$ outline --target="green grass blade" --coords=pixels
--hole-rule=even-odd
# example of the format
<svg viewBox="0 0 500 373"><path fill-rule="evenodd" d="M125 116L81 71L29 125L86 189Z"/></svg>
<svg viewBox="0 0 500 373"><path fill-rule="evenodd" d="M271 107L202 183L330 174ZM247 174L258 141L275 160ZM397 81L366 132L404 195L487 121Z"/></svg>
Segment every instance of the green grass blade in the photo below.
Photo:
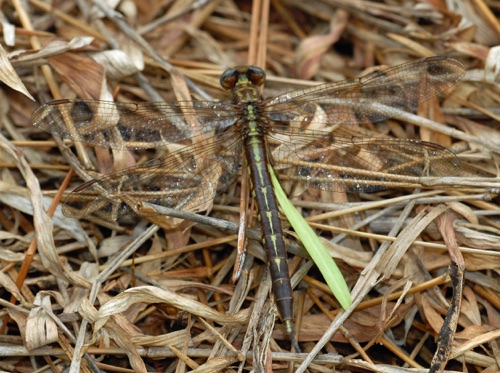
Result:
<svg viewBox="0 0 500 373"><path fill-rule="evenodd" d="M276 196L283 211L304 246L320 271L332 292L344 309L347 309L352 303L352 301L348 287L341 273L336 264L324 246L319 238L293 205L288 199L279 182L275 175L271 165L270 167L271 177Z"/></svg>

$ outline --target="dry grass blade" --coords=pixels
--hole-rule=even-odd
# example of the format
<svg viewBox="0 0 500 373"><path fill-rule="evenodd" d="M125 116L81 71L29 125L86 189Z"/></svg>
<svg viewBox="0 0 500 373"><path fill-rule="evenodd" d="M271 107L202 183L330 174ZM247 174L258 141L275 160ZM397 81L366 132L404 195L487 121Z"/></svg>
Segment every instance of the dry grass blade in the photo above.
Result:
<svg viewBox="0 0 500 373"><path fill-rule="evenodd" d="M0 81L2 82L11 88L22 93L28 97L34 100L34 99L28 91L22 82L21 78L17 74L10 61L3 47L0 44Z"/></svg>
<svg viewBox="0 0 500 373"><path fill-rule="evenodd" d="M3 42L0 53L0 165L0 247L3 314L0 341L3 370L136 371L334 371L408 371L408 367L438 371L500 371L498 337L500 229L499 126L500 36L497 5L490 1L311 1L283 0L242 2L220 1L120 2L114 7L103 1L22 2L15 0L2 5ZM240 197L242 190L243 147L235 135L237 109L218 83L223 70L250 62L266 70L263 107L251 106L249 116L268 115L268 153L287 194L315 230L344 274L355 304L343 313L283 219L293 293L293 320L302 354L294 353L270 295L269 264L255 209L248 208L240 224ZM86 193L69 194L62 185L69 168L76 170L69 189L87 181ZM232 283L233 264L246 239L247 256L238 266L239 282ZM68 203L51 217L46 212L62 195ZM35 112L34 96L43 104L53 99L65 99ZM31 121L57 135L53 137L33 126ZM115 101L106 104L81 100ZM390 185L405 189L382 189Z"/></svg>

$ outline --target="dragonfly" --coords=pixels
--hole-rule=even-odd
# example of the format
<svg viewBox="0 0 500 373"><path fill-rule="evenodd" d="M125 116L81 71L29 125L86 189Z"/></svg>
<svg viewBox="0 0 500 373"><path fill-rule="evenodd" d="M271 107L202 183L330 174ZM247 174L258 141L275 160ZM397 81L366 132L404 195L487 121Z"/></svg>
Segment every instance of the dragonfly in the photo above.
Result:
<svg viewBox="0 0 500 373"><path fill-rule="evenodd" d="M363 138L352 134L352 128L415 111L419 103L437 96L455 84L464 74L465 68L459 61L446 57L432 57L404 64L355 79L318 85L310 88L288 92L271 98L264 98L260 91L266 80L265 72L257 66L240 66L226 70L220 77L221 87L230 92L230 99L219 101L196 101L124 103L74 99L55 100L40 107L32 114L32 123L37 127L65 139L118 150L159 149L162 156L141 164L90 180L69 194L63 204L63 214L76 219L95 217L114 220L137 212L144 203L181 210L207 209L206 205L236 181L243 167L247 168L258 211L262 235L262 242L267 252L274 296L280 316L288 334L293 334L292 296L283 231L270 175L271 166L285 182L332 192L374 192L390 187L404 187L420 185L423 179L456 174L459 164L453 152L437 144L409 139L381 138Z"/></svg>

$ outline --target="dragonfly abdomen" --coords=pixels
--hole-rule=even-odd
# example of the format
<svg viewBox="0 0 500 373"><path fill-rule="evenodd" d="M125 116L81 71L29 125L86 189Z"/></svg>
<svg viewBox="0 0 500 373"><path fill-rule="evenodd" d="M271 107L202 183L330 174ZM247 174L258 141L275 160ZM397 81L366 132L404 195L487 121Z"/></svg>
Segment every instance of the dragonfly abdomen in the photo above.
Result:
<svg viewBox="0 0 500 373"><path fill-rule="evenodd" d="M250 122L249 125L250 130L244 140L246 157L254 192L258 207L261 222L263 243L268 253L268 257L272 281L272 287L279 313L288 333L292 335L293 331L292 312L292 292L288 269L287 259L283 234L276 199L274 192L268 167L269 163L264 136L258 131L252 131L252 127L255 127L255 122Z"/></svg>

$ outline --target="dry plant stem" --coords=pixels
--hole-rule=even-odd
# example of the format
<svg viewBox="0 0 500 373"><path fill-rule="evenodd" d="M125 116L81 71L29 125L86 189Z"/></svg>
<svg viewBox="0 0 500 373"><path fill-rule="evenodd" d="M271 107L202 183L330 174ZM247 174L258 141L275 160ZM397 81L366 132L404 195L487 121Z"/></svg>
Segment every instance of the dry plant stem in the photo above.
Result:
<svg viewBox="0 0 500 373"><path fill-rule="evenodd" d="M245 235L246 230L248 225L248 219L247 208L249 201L249 191L250 193L248 174L248 170L245 166L242 170L242 176L240 198L240 214L238 232L238 243L237 250L238 254L236 257L232 278L233 282L236 282L240 275L242 267L244 263L246 256L246 250L248 241Z"/></svg>
<svg viewBox="0 0 500 373"><path fill-rule="evenodd" d="M89 166L91 163L84 148L82 143L75 142L75 146L78 157L65 145L62 139L55 137L55 141L58 145L61 152L70 165L72 170L84 181L88 181L93 178L88 174L87 170L93 168ZM78 160L81 159L81 161Z"/></svg>
<svg viewBox="0 0 500 373"><path fill-rule="evenodd" d="M231 299L228 310L229 313L233 313L237 311L241 308L246 297L251 290L252 285L255 279L254 273L251 269L254 262L250 256L243 264L243 269L242 274L234 292L235 296ZM268 297L265 293L261 300L257 295L256 302L253 308L246 328L249 329L255 328L256 323L258 323L263 308L261 307L257 308L257 304L261 302L264 303ZM247 356L251 348L253 340L253 335L249 333L245 333L242 346L241 347L241 353L243 356ZM261 286L258 291L267 287L265 286ZM240 360L242 366L245 360ZM237 329L234 333L239 332L240 328Z"/></svg>
<svg viewBox="0 0 500 373"><path fill-rule="evenodd" d="M250 318L244 338L243 343L241 350L244 355L247 356L251 350L252 344L255 351L255 346L257 342L255 339L256 334L256 330L258 329L260 321L264 316L262 313L264 309L264 305L267 300L271 287L269 271L265 271L262 276L261 284L258 288L255 298L255 301ZM243 362L242 363L239 370L242 370Z"/></svg>
<svg viewBox="0 0 500 373"><path fill-rule="evenodd" d="M19 357L31 355L35 357L52 356L62 358L67 356L66 351L60 348L40 348L33 351L29 352L23 347L11 346L2 346L2 353L0 357ZM137 350L140 356L145 357L149 357L153 359L160 359L173 358L177 356L170 348L159 347L151 348L146 348L138 347ZM127 356L127 351L121 348L105 348L89 347L86 352L90 355L123 356ZM270 355L273 361L294 362L300 362L305 354L295 354L279 352L271 352ZM193 358L207 358L213 354L212 349L190 348L184 352L186 356ZM339 364L342 360L342 356L330 354L323 357L318 361L324 364ZM355 362L353 367L360 366L359 362Z"/></svg>
<svg viewBox="0 0 500 373"><path fill-rule="evenodd" d="M11 141L11 144L17 147L30 147L35 148L42 147L40 148L51 147L56 147L57 143L56 142L51 140L43 141L37 141L27 140L19 141L13 140L15 141Z"/></svg>
<svg viewBox="0 0 500 373"><path fill-rule="evenodd" d="M97 296L97 292L99 291L101 285L115 270L119 268L121 263L127 258L135 252L141 245L151 238L152 235L158 231L159 227L155 225L151 225L148 229L143 232L140 236L136 238L121 251L119 255L114 258L114 260L107 265L105 270L101 272L95 280L88 300L92 303L96 300Z"/></svg>
<svg viewBox="0 0 500 373"><path fill-rule="evenodd" d="M259 10L261 10L251 14L253 19L252 21L251 28L252 35L254 34L252 31L255 27L258 32L257 39L251 38L250 43L250 47L257 46L257 53L255 63L255 65L265 67L266 63L266 58L267 48L269 17L270 4L270 0L260 0L255 3L259 3ZM253 62L252 61L249 57L249 62ZM253 16L255 13L255 17Z"/></svg>
<svg viewBox="0 0 500 373"><path fill-rule="evenodd" d="M209 252L208 248L203 248L202 251L203 260L207 268L209 273L207 277L211 284L212 282L213 284L214 276L214 270L216 270L213 265ZM214 293L213 295L215 300L217 304L217 309L220 313L224 312L224 308L221 303L220 305L221 298L219 293ZM207 304L208 304L208 302L205 296L205 292L199 291L199 297L202 303Z"/></svg>
<svg viewBox="0 0 500 373"><path fill-rule="evenodd" d="M439 205L427 213L425 209L422 209L413 219L401 232L398 236L396 240L392 243L387 251L387 263L384 263L382 271L384 278L390 278L402 257L423 230L435 219L441 214L446 211L449 207L445 205Z"/></svg>
<svg viewBox="0 0 500 373"><path fill-rule="evenodd" d="M58 85L55 82L52 72L48 66L41 66L42 72L50 88L54 98L60 99L61 97ZM28 16L19 0L13 0L14 6L19 15L20 20L24 28L30 31L34 31L32 25ZM37 37L34 36L30 38L33 49L40 49L41 45Z"/></svg>
<svg viewBox="0 0 500 373"><path fill-rule="evenodd" d="M179 366L181 368L185 368L184 365L188 366L190 369L194 370L200 366L186 354L176 349L176 348L172 346L170 347L169 347L175 355L176 356L180 359Z"/></svg>
<svg viewBox="0 0 500 373"><path fill-rule="evenodd" d="M496 329L491 331L490 331L472 338L459 348L454 349L449 357L450 359L455 358L468 352L470 352L470 356L476 354L471 350L481 345L500 338L500 329Z"/></svg>
<svg viewBox="0 0 500 373"><path fill-rule="evenodd" d="M486 114L483 109L480 111L475 109L469 108L443 108L441 112L445 115L454 116L467 117L473 119L486 119L491 117L495 118L500 115L500 108L490 108Z"/></svg>
<svg viewBox="0 0 500 373"><path fill-rule="evenodd" d="M430 372L434 373L443 371L447 363L452 350L452 344L456 330L461 309L461 302L463 294L465 264L464 259L458 247L453 226L454 217L449 214L445 214L437 219L437 227L448 247L450 254L451 261L450 268L450 274L453 286L453 294L447 314L442 327L441 327L437 341L437 349L431 363Z"/></svg>
<svg viewBox="0 0 500 373"><path fill-rule="evenodd" d="M37 243L36 239L33 239L25 254L25 258L23 262L19 271L18 276L16 280L16 284L20 290L27 276L28 272L31 267L32 262L37 249ZM67 188L72 177L74 173L70 170L63 181L47 212L48 217L52 217L56 208L60 201L63 193ZM16 300L13 295L10 300L14 304Z"/></svg>
<svg viewBox="0 0 500 373"><path fill-rule="evenodd" d="M247 63L250 65L256 65L261 62L260 59L264 56L261 54L265 54L265 50L259 49L259 31L260 21L263 4L263 0L258 0L253 2L252 3L252 16L251 20L249 41L248 50L248 56ZM263 66L262 64L258 66Z"/></svg>
<svg viewBox="0 0 500 373"><path fill-rule="evenodd" d="M296 307L295 326L297 333L297 337L296 335L297 340L300 340L300 333L303 317L303 312L305 305L306 292L304 288L297 289L298 282L303 280L304 274L299 277L296 276L299 271L297 269L291 279L292 288L296 290L297 295L298 293L298 298L296 302Z"/></svg>
<svg viewBox="0 0 500 373"><path fill-rule="evenodd" d="M481 113L488 117L489 117L497 121L500 121L500 115L496 114L495 115L495 110L487 110L478 105L477 105L472 102L463 101L462 99L461 103L467 106L468 106L476 111Z"/></svg>
<svg viewBox="0 0 500 373"><path fill-rule="evenodd" d="M430 336L430 334L429 333L425 333L423 337L421 339L415 346L411 353L410 353L409 357L414 360L423 347L425 343L428 339Z"/></svg>
<svg viewBox="0 0 500 373"><path fill-rule="evenodd" d="M500 151L500 145L492 142L488 142L483 138L476 136L471 135L462 131L456 129L431 120L419 116L411 113L401 111L397 114L398 118L407 122L415 125L424 127L436 132L448 135L449 136L461 140L474 143L483 146L493 151L498 152Z"/></svg>
<svg viewBox="0 0 500 373"><path fill-rule="evenodd" d="M498 309L500 309L500 299L499 294L496 293L492 290L475 284L474 288L474 292L481 296L482 297L488 300L488 302L492 303L492 305Z"/></svg>
<svg viewBox="0 0 500 373"><path fill-rule="evenodd" d="M412 358L408 356L397 346L391 341L384 336L383 336L381 341L379 342L386 348L393 353L407 364L411 366L412 368L423 369L424 367L419 364L412 359Z"/></svg>
<svg viewBox="0 0 500 373"><path fill-rule="evenodd" d="M359 231L363 227L367 226L372 222L377 220L385 215L389 215L393 213L399 209L395 206L391 206L381 210L373 214L353 225L348 228L349 230L354 231ZM329 241L333 244L339 244L345 239L349 237L349 235L345 234L339 234Z"/></svg>
<svg viewBox="0 0 500 373"><path fill-rule="evenodd" d="M418 198L427 197L439 194L441 191L426 191L424 192L416 193L395 198L387 199L383 199L379 201L365 203L356 205L338 210L340 211L328 212L323 214L319 214L313 217L309 217L307 220L309 223L313 223L317 221L336 218L345 215L349 214L353 214L371 209L376 209L387 206L394 205L399 203L403 203L403 205L406 205L406 201L414 200Z"/></svg>
<svg viewBox="0 0 500 373"><path fill-rule="evenodd" d="M241 361L244 359L244 355L239 352L230 342L225 339L223 335L222 335L211 325L201 318L197 319L213 334L218 338L218 340L222 342L227 349L237 356L237 359Z"/></svg>
<svg viewBox="0 0 500 373"><path fill-rule="evenodd" d="M229 222L225 220L208 217L201 215L178 210L169 208L162 206L154 205L147 203L142 204L147 207L151 208L159 214L171 217L187 220L198 223L207 225L234 233L238 232L239 227L237 224ZM259 230L250 228L247 228L246 236L251 239L260 240L261 238Z"/></svg>
<svg viewBox="0 0 500 373"><path fill-rule="evenodd" d="M382 235L340 228L330 226L321 224L311 224L311 226L320 229L333 232L344 233L350 236L355 236L374 239L381 242L393 242L397 239L386 235ZM458 247L462 252L467 253L479 254L489 256L496 257L500 256L500 255L497 251L476 249L465 247ZM413 244L428 248L435 248L445 250L447 249L446 245L442 244L433 243L417 240L415 240Z"/></svg>
<svg viewBox="0 0 500 373"><path fill-rule="evenodd" d="M399 299L403 294L412 295L410 294L420 293L431 288L448 283L450 279L448 275L444 275L437 278L427 281L423 283L412 286L407 292L399 291L362 302L356 307L355 311L360 311L366 309L368 309L381 304L385 301L390 301ZM324 292L329 292L329 288L324 284L319 281L312 278L308 276L304 276L304 281L308 283L310 286L314 286ZM336 315L341 312L339 308L335 310L329 311L329 314Z"/></svg>
<svg viewBox="0 0 500 373"><path fill-rule="evenodd" d="M417 293L420 293L440 285L450 282L450 279L448 275L444 275L420 284L413 285L408 291L399 291L379 297L360 303L356 309L356 310L360 310L370 308L376 305L382 304L386 300L394 300L398 299L405 294L409 295Z"/></svg>
<svg viewBox="0 0 500 373"><path fill-rule="evenodd" d="M33 164L33 163L29 165L32 169L45 170L52 170L69 171L71 168L67 166L63 165L58 165L38 164ZM16 164L12 163L0 163L0 168L17 168Z"/></svg>

